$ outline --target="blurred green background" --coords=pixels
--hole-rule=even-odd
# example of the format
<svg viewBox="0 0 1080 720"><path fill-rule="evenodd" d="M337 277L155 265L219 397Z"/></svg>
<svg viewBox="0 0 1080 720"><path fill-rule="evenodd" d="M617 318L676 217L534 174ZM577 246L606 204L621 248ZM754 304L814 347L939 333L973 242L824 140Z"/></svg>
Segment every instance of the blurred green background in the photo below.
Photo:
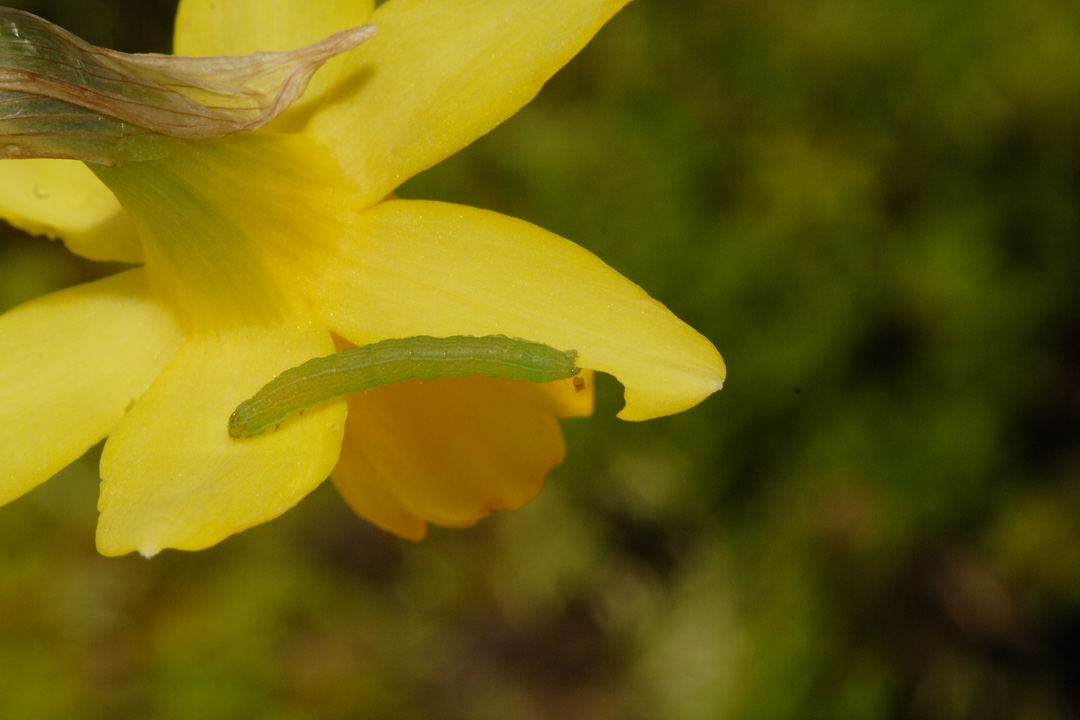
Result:
<svg viewBox="0 0 1080 720"><path fill-rule="evenodd" d="M475 719L1071 718L1080 712L1080 4L1055 0L681 0L632 2L524 111L462 153L403 186L400 195L469 203L533 221L594 251L715 342L729 363L728 387L688 413L642 424L619 422L620 386L604 377L595 418L565 422L570 455L533 504L465 531L434 530L421 545L395 539L354 518L327 484L282 518L202 552L104 559L94 551L97 451L0 512L0 718L392 718ZM174 0L16 2L102 45L134 51L168 51ZM0 308L112 271L69 256L60 245L4 229L0 246Z"/></svg>

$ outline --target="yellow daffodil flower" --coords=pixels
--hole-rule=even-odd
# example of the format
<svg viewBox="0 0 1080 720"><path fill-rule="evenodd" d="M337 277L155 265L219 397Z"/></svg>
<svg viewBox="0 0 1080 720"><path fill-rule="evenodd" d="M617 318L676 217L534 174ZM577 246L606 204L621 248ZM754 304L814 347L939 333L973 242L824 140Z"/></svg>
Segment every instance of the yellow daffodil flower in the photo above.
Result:
<svg viewBox="0 0 1080 720"><path fill-rule="evenodd" d="M274 432L239 441L228 436L227 419L237 405L286 368L334 351L336 343L364 344L396 337L504 334L577 351L580 366L614 375L625 385L624 419L639 420L683 411L720 388L726 370L709 342L588 251L526 222L466 206L394 198L400 183L457 151L513 114L629 0L390 0L376 9L369 0L181 0L176 24L175 53L188 56L227 56L300 48L344 29L372 23L375 37L325 63L298 101L261 129L210 140L171 139L175 150L156 159L108 167L54 159L0 160L0 217L31 232L62 238L72 251L91 259L131 262L139 267L34 300L0 316L0 450L0 503L10 501L44 481L105 437L97 544L104 555L206 547L287 510L329 476L358 515L404 537L420 539L429 523L466 527L494 509L518 508L536 494L545 474L564 458L564 445L557 418L590 414L592 382L580 393L570 380L540 385L488 378L404 382L313 407Z"/></svg>

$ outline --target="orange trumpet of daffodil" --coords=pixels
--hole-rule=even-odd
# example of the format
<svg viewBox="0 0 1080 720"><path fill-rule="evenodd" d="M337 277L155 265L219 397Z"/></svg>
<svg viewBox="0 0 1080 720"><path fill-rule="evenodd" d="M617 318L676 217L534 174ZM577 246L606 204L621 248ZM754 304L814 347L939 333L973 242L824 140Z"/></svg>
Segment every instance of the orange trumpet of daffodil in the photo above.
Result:
<svg viewBox="0 0 1080 720"><path fill-rule="evenodd" d="M72 251L92 259L133 262L135 269L33 300L0 316L0 502L10 501L44 481L105 437L97 544L104 555L206 547L287 510L329 476L357 514L396 534L419 540L429 523L466 527L494 509L518 508L536 494L546 472L563 460L564 446L557 418L590 414L592 382L580 393L569 380L545 384L482 378L401 383L313 407L275 432L240 441L229 437L226 421L237 405L286 368L335 351L335 343L364 344L397 337L505 334L577 351L581 367L614 375L625 385L624 419L640 420L685 410L721 387L725 366L712 344L587 250L528 223L472 207L394 198L397 185L460 149L513 114L617 12L628 0L390 0L376 9L369 0L182 0L176 21L175 53L184 56L234 56L304 47L345 28L374 24L375 37L327 61L297 101L265 127L216 139L171 139L175 150L151 160L108 166L53 159L0 160L0 216L26 230L63 239Z"/></svg>

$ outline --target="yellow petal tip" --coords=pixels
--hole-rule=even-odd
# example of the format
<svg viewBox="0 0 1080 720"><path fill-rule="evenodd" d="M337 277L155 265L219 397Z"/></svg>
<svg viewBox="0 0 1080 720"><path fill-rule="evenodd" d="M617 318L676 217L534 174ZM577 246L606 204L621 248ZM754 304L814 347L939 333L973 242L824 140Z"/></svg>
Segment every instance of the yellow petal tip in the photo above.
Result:
<svg viewBox="0 0 1080 720"><path fill-rule="evenodd" d="M697 405L722 388L726 379L726 367L719 353L713 349L712 358L696 367L683 367L677 372L655 374L650 384L624 384L625 407L616 415L621 419L629 421L642 421L682 412Z"/></svg>

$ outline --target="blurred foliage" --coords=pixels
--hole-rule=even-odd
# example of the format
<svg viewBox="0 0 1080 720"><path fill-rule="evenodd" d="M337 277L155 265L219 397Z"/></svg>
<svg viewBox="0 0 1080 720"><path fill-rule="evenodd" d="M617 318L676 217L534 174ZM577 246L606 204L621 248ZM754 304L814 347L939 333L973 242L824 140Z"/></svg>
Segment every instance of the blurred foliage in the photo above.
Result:
<svg viewBox="0 0 1080 720"><path fill-rule="evenodd" d="M437 531L415 546L359 522L326 485L286 516L201 553L103 559L93 549L97 474L94 452L0 514L0 718L530 718L707 720L730 718L1066 718L1080 715L1080 164L1080 4L1050 1L639 0L628 7L520 114L466 151L406 184L400 194L468 203L527 219L589 247L713 340L730 363L729 387L688 413L639 425L618 422L619 386L604 382L595 418L565 423L570 455L533 504L465 531ZM98 43L129 50L168 50L172 0L18 2ZM59 245L5 231L0 248L0 307L109 271L67 256Z"/></svg>

